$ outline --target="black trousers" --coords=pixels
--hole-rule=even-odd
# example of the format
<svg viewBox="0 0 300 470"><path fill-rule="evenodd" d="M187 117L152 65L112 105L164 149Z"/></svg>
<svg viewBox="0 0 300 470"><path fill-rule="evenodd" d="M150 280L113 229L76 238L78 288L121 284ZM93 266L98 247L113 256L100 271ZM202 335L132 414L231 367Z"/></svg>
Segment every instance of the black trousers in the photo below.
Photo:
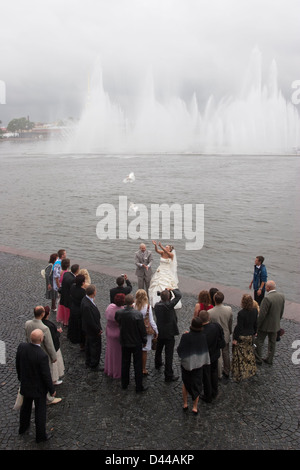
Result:
<svg viewBox="0 0 300 470"><path fill-rule="evenodd" d="M20 419L19 434L22 434L29 428L32 409L33 400L35 405L35 415L36 437L36 441L39 442L45 440L46 434L46 395L42 397L24 397L22 406L20 410Z"/></svg>
<svg viewBox="0 0 300 470"><path fill-rule="evenodd" d="M257 291L258 290L254 290L254 299L258 304L259 305L260 305L265 295L265 291L263 289L263 291L260 296L259 294L258 296Z"/></svg>
<svg viewBox="0 0 300 470"><path fill-rule="evenodd" d="M133 364L134 368L135 378L136 391L141 391L143 386L142 381L143 376L142 373L142 345L139 345L135 347L128 347L122 346L122 352L121 375L121 380L122 388L125 389L128 387L130 379L130 375L131 355L133 358Z"/></svg>
<svg viewBox="0 0 300 470"><path fill-rule="evenodd" d="M204 396L207 401L211 401L212 399L213 398L217 396L218 392L218 358L217 360L208 365L207 364L203 366L203 390Z"/></svg>
<svg viewBox="0 0 300 470"><path fill-rule="evenodd" d="M101 337L100 335L98 336L86 336L85 348L86 362L86 366L91 368L94 369L98 367L100 360L101 350L102 340L101 342Z"/></svg>
<svg viewBox="0 0 300 470"><path fill-rule="evenodd" d="M159 338L159 335L158 337L157 346L155 356L155 367L159 368L162 364L162 357L163 347L165 350L165 378L168 379L172 377L173 377L174 373L173 372L173 358L175 342L175 338L174 337L169 339Z"/></svg>

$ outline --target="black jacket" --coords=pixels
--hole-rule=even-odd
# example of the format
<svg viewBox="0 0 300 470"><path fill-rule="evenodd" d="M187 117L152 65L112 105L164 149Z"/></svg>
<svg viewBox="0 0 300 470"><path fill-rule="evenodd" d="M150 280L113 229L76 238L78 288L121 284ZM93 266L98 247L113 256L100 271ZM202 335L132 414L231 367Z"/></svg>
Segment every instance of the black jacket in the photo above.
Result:
<svg viewBox="0 0 300 470"><path fill-rule="evenodd" d="M257 330L257 323L258 313L256 308L249 310L242 309L238 312L237 319L237 323L234 330L233 335L233 340L239 340L239 336L252 336L256 334Z"/></svg>
<svg viewBox="0 0 300 470"><path fill-rule="evenodd" d="M72 272L68 271L64 273L61 286L61 291L60 304L68 308L70 308L70 291L71 287L75 282L75 276Z"/></svg>
<svg viewBox="0 0 300 470"><path fill-rule="evenodd" d="M60 348L60 334L57 330L57 326L52 322L49 320L42 319L43 323L49 328L52 338L55 350L58 351Z"/></svg>
<svg viewBox="0 0 300 470"><path fill-rule="evenodd" d="M81 308L82 328L84 332L85 332L87 336L98 336L102 330L100 319L101 317L100 312L97 306L86 296L81 300Z"/></svg>
<svg viewBox="0 0 300 470"><path fill-rule="evenodd" d="M111 289L110 290L110 303L114 303L114 301L115 295L121 293L126 295L132 292L132 285L130 281L127 279L124 281L126 282L126 286L118 286Z"/></svg>
<svg viewBox="0 0 300 470"><path fill-rule="evenodd" d="M219 323L211 322L203 325L203 331L206 337L208 347L210 356L211 363L217 360L220 356L220 350L224 348L226 344L225 342L223 329Z"/></svg>
<svg viewBox="0 0 300 470"><path fill-rule="evenodd" d="M132 307L126 306L125 307L116 311L115 315L115 319L120 327L120 342L123 347L135 347L145 345L147 342L147 336L146 329L144 323L144 319L142 313Z"/></svg>
<svg viewBox="0 0 300 470"><path fill-rule="evenodd" d="M49 364L49 357L40 346L29 343L21 343L18 347L16 357L16 367L18 379L20 382L20 393L26 397L44 397L48 391L52 396L55 391L51 376Z"/></svg>
<svg viewBox="0 0 300 470"><path fill-rule="evenodd" d="M166 302L159 301L155 304L154 309L156 318L156 322L158 329L158 337L161 339L170 339L179 334L177 322L177 317L174 306L178 303L182 296L178 288L173 290L174 298Z"/></svg>

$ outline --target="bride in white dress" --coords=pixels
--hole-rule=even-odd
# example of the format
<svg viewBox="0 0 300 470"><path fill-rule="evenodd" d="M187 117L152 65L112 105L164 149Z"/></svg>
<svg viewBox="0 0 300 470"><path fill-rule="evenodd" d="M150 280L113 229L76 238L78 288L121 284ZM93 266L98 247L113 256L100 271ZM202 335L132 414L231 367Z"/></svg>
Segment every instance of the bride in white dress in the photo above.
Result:
<svg viewBox="0 0 300 470"><path fill-rule="evenodd" d="M156 303L160 301L160 296L157 295L158 290L160 292L166 289L174 289L178 288L177 265L177 259L175 250L172 245L167 245L164 247L159 241L158 245L155 241L152 241L155 247L155 251L160 255L160 264L152 278L150 284L148 293L151 306L154 307ZM181 301L179 301L175 307L177 309L182 307ZM158 249L159 246L162 249Z"/></svg>

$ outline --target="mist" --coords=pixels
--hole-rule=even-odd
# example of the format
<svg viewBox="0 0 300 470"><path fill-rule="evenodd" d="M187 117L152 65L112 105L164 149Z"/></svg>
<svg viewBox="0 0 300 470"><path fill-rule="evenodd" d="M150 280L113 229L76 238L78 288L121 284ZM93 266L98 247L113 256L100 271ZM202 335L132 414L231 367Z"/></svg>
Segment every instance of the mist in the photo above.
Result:
<svg viewBox="0 0 300 470"><path fill-rule="evenodd" d="M179 0L109 0L67 0L62 2L57 0L25 1L5 2L1 8L0 57L0 79L6 83L6 103L0 106L0 119L5 126L14 117L29 116L32 121L50 122L60 118L71 117L79 119L85 105L89 80L97 60L101 62L103 74L103 86L112 99L125 107L130 107L133 98L142 85L150 69L153 76L155 91L159 99L163 100L174 94L189 102L195 92L200 107L205 104L212 94L216 99L240 93L243 79L253 48L258 47L263 57L263 72L267 73L273 59L277 62L279 87L288 99L292 95L291 82L300 78L299 61L299 29L298 24L300 5L297 0L284 1L280 0L193 0L189 1Z"/></svg>

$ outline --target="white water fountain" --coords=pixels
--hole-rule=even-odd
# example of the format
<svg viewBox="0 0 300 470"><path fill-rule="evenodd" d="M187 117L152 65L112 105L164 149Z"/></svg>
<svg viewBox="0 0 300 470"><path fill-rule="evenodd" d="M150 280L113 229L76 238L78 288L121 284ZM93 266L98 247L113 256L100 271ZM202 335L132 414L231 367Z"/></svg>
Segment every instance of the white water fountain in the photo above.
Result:
<svg viewBox="0 0 300 470"><path fill-rule="evenodd" d="M290 154L300 147L300 119L297 109L291 102L286 100L278 87L277 67L275 61L272 62L267 83L263 83L262 70L262 58L260 52L257 48L253 50L239 96L229 97L216 103L213 96L209 97L203 112L199 109L196 93L188 103L176 95L166 102L159 102L156 96L153 75L149 72L142 92L135 97L134 109L136 113L128 113L104 91L101 66L97 63L91 82L86 107L70 143L71 150L78 153L188 153L211 154Z"/></svg>

